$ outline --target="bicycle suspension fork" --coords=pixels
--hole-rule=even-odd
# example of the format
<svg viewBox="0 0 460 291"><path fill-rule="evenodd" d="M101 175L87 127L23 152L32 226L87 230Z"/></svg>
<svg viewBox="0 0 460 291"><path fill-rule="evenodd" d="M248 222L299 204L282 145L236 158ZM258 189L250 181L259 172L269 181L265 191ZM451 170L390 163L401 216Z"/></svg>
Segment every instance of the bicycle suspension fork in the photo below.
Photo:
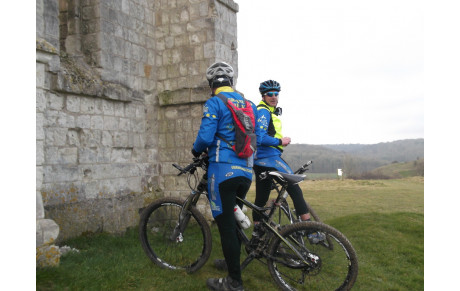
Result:
<svg viewBox="0 0 460 291"><path fill-rule="evenodd" d="M182 206L181 210L179 214L179 219L170 237L171 241L182 242L183 240L183 234L187 226L191 216L191 210L190 212L191 207L195 207L198 201L201 194L206 190L207 182L206 178L206 174L204 174L202 179L197 187L197 190L192 190Z"/></svg>

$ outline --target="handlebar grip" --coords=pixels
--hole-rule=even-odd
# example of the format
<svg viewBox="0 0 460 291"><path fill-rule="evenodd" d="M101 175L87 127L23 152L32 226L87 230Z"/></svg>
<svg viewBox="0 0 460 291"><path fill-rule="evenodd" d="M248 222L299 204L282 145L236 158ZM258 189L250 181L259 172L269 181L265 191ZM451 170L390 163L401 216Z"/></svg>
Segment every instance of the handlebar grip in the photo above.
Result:
<svg viewBox="0 0 460 291"><path fill-rule="evenodd" d="M296 171L293 173L298 174L302 174L308 170L307 167L313 163L314 162L310 160Z"/></svg>
<svg viewBox="0 0 460 291"><path fill-rule="evenodd" d="M184 174L185 173L189 171L191 170L189 169L192 169L195 165L195 163L192 163L190 164L183 169Z"/></svg>
<svg viewBox="0 0 460 291"><path fill-rule="evenodd" d="M176 164L172 164L174 167L180 171L178 175L176 176L179 176L184 173L185 173L185 170Z"/></svg>
<svg viewBox="0 0 460 291"><path fill-rule="evenodd" d="M181 172L177 175L179 176L185 173L189 172L192 174L193 174L196 168L202 165L203 162L205 161L203 156L201 157L193 158L193 162L188 165L184 168L182 168L176 164L172 164L175 168L179 170Z"/></svg>
<svg viewBox="0 0 460 291"><path fill-rule="evenodd" d="M311 161L308 161L304 166L303 164L302 168L306 168L307 167L313 163L313 161L309 160Z"/></svg>
<svg viewBox="0 0 460 291"><path fill-rule="evenodd" d="M172 164L175 168L181 171L183 170L181 167L176 164Z"/></svg>

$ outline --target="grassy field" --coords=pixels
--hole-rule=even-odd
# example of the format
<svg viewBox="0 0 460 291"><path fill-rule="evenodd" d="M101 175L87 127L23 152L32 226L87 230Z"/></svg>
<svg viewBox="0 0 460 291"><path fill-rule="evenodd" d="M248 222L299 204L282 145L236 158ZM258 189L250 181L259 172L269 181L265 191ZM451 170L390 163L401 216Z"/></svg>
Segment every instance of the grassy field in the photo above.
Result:
<svg viewBox="0 0 460 291"><path fill-rule="evenodd" d="M353 290L424 290L424 181L422 177L413 177L393 180L324 180L306 181L301 184L307 200L325 222L338 229L348 237L357 251L359 262L359 275ZM137 235L137 229L130 229L122 236L99 234L69 240L63 244L79 249L80 253L71 253L61 258L60 268L36 269L37 290L205 290L205 280L210 277L221 277L227 275L215 269L212 265L213 258L222 258L217 228L212 226L214 241L211 258L202 269L193 275L161 269L152 264L142 251ZM266 266L258 262L252 262L242 274L246 290L277 290L270 276ZM248 194L248 200L253 201L254 188Z"/></svg>

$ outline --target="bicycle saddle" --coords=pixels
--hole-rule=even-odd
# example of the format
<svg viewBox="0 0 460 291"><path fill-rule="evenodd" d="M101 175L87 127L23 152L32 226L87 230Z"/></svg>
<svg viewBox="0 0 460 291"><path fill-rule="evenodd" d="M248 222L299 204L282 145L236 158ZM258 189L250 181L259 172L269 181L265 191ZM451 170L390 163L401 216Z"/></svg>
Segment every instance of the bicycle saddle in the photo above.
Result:
<svg viewBox="0 0 460 291"><path fill-rule="evenodd" d="M283 180L281 181L285 181L289 184L297 184L304 180L306 176L306 175L289 174L280 172L278 171L272 171L268 173L273 177Z"/></svg>

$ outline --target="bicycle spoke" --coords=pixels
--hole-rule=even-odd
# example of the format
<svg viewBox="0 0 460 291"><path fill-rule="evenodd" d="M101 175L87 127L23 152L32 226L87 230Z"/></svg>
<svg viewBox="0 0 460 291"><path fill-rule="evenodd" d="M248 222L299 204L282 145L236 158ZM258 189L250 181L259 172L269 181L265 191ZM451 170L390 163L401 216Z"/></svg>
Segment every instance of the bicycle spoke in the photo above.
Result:
<svg viewBox="0 0 460 291"><path fill-rule="evenodd" d="M357 273L357 261L356 254L346 238L337 231L330 227L320 223L312 222L308 223L298 223L291 225L279 233L292 244L289 246L279 238L273 242L270 249L271 258L269 258L269 266L270 272L277 283L285 290L349 290L355 281ZM309 241L306 234L315 231L319 231L330 236L333 246L333 251L320 243L313 243ZM318 227L312 229L312 225ZM295 251L290 247L295 247ZM297 256L300 253L302 257Z"/></svg>
<svg viewBox="0 0 460 291"><path fill-rule="evenodd" d="M204 218L198 212L185 214L182 220L178 220L182 209L182 202L171 199L163 199L164 202L155 204L143 214L140 227L140 235L143 248L151 260L162 267L173 269L184 269L191 272L200 268L205 262L209 256L211 248L211 234Z"/></svg>

